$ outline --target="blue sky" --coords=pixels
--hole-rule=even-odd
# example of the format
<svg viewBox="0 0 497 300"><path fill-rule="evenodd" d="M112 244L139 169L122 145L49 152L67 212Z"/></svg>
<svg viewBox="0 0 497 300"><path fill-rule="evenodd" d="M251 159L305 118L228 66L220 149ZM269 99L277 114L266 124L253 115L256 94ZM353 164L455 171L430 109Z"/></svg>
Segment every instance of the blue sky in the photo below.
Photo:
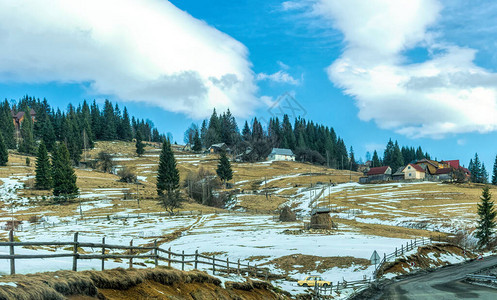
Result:
<svg viewBox="0 0 497 300"><path fill-rule="evenodd" d="M382 151L389 138L398 140L401 145L421 146L438 159L460 159L465 166L477 151L490 171L497 151L497 21L497 5L490 1L473 1L469 4L461 1L412 0L408 1L368 0L234 1L164 0L86 1L84 7L57 0L50 0L51 14L38 14L47 5L47 1L3 3L0 8L0 88L3 97L17 99L26 94L47 98L54 105L65 107L68 102L77 103L84 99L102 101L106 98L127 106L133 116L151 119L162 132L172 132L176 141L182 142L184 129L192 122L199 123L216 107L220 110L230 107L240 123L253 117L269 118L268 110L282 94L290 93L306 111L305 118L331 126L360 157L376 149Z"/></svg>

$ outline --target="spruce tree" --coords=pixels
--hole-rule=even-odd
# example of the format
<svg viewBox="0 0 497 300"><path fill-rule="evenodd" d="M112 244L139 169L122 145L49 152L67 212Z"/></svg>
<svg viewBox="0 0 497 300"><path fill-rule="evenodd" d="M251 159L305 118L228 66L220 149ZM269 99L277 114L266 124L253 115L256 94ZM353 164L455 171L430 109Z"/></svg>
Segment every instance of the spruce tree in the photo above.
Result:
<svg viewBox="0 0 497 300"><path fill-rule="evenodd" d="M486 170L485 165L486 164L482 163L482 167L480 173L480 178L479 183L482 183L487 184L488 182L488 174Z"/></svg>
<svg viewBox="0 0 497 300"><path fill-rule="evenodd" d="M176 166L176 162L171 146L170 141L166 140L163 144L162 150L160 155L159 162L157 180L157 192L159 196L163 196L164 191L171 192L175 190L179 187L179 172Z"/></svg>
<svg viewBox="0 0 497 300"><path fill-rule="evenodd" d="M218 166L216 172L219 177L223 182L226 189L226 182L232 179L233 173L232 171L230 162L225 152L221 152L219 161Z"/></svg>
<svg viewBox="0 0 497 300"><path fill-rule="evenodd" d="M135 143L136 151L137 155L139 156L143 155L145 151L144 148L145 147L142 141L142 137L140 132L138 131L136 135L136 145Z"/></svg>
<svg viewBox="0 0 497 300"><path fill-rule="evenodd" d="M8 149L16 149L16 141L14 137L15 128L12 117L11 109L9 104L6 99L0 106L0 128L2 129L4 141Z"/></svg>
<svg viewBox="0 0 497 300"><path fill-rule="evenodd" d="M8 161L8 151L7 146L4 141L3 135L0 131L0 166L6 166L6 165Z"/></svg>
<svg viewBox="0 0 497 300"><path fill-rule="evenodd" d="M52 170L53 188L53 192L54 196L58 196L71 197L78 194L78 188L76 184L77 178L73 169L71 161L67 147L64 143L60 143L56 148L54 155L52 159Z"/></svg>
<svg viewBox="0 0 497 300"><path fill-rule="evenodd" d="M378 155L377 151L375 150L373 154L372 161L372 163L371 167L377 167L381 166L381 163L379 158Z"/></svg>
<svg viewBox="0 0 497 300"><path fill-rule="evenodd" d="M33 127L33 123L31 117L30 110L26 109L24 113L24 117L21 126L21 133L22 141L20 145L19 146L19 151L28 154L35 154L36 152L36 146L34 138Z"/></svg>
<svg viewBox="0 0 497 300"><path fill-rule="evenodd" d="M350 164L350 170L353 171L357 171L358 167L358 165L355 159L354 152L353 153L353 148L351 145L349 154Z"/></svg>
<svg viewBox="0 0 497 300"><path fill-rule="evenodd" d="M495 161L493 167L492 181L490 182L494 185L497 185L497 157L496 155Z"/></svg>
<svg viewBox="0 0 497 300"><path fill-rule="evenodd" d="M192 150L196 152L200 152L202 150L201 139L200 141L199 131L197 130L196 129L194 134L193 141L193 145Z"/></svg>
<svg viewBox="0 0 497 300"><path fill-rule="evenodd" d="M496 226L495 218L497 214L494 208L494 203L491 199L491 195L489 191L489 187L485 186L482 191L481 201L478 205L477 209L478 217L478 222L476 230L476 236L478 239L478 245L481 249L487 247L493 234L493 231Z"/></svg>
<svg viewBox="0 0 497 300"><path fill-rule="evenodd" d="M51 166L48 154L47 149L43 141L39 144L35 172L36 172L35 179L35 188L42 190L47 190L51 189L52 185Z"/></svg>

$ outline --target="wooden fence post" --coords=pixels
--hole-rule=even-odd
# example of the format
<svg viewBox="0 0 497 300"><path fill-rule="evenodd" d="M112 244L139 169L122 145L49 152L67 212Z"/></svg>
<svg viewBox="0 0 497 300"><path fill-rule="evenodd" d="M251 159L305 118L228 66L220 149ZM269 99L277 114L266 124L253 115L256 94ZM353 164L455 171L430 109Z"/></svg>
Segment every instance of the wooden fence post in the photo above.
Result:
<svg viewBox="0 0 497 300"><path fill-rule="evenodd" d="M154 253L155 259L154 264L155 262L155 267L158 267L158 251L157 240L154 240Z"/></svg>
<svg viewBox="0 0 497 300"><path fill-rule="evenodd" d="M401 256L404 252L403 243L402 245L401 243Z"/></svg>
<svg viewBox="0 0 497 300"><path fill-rule="evenodd" d="M184 250L182 252L182 271L184 271L184 266L185 262L184 264L185 259Z"/></svg>
<svg viewBox="0 0 497 300"><path fill-rule="evenodd" d="M215 275L215 255L213 255L212 258L212 262L213 264L212 263L213 269L213 275Z"/></svg>
<svg viewBox="0 0 497 300"><path fill-rule="evenodd" d="M171 247L169 247L168 252L168 267L171 267Z"/></svg>
<svg viewBox="0 0 497 300"><path fill-rule="evenodd" d="M102 271L106 268L104 267L105 261L104 257L105 253L105 237L103 237L102 240L102 251L101 268Z"/></svg>
<svg viewBox="0 0 497 300"><path fill-rule="evenodd" d="M227 273L229 276L230 270L229 263L229 259L227 256L226 260L227 268Z"/></svg>
<svg viewBox="0 0 497 300"><path fill-rule="evenodd" d="M133 268L133 259L134 258L130 257L129 262L129 267L130 269ZM130 248L129 250L129 254L132 255L133 255L133 249ZM133 239L131 239L130 241L130 245L132 248L133 244Z"/></svg>
<svg viewBox="0 0 497 300"><path fill-rule="evenodd" d="M74 234L74 238L73 255L73 271L77 271L77 267L78 249L78 232L75 232Z"/></svg>
<svg viewBox="0 0 497 300"><path fill-rule="evenodd" d="M250 276L250 262L247 262L247 276Z"/></svg>
<svg viewBox="0 0 497 300"><path fill-rule="evenodd" d="M269 274L269 269L266 269L265 272L265 279L267 282L268 279L268 274L269 276L268 272Z"/></svg>
<svg viewBox="0 0 497 300"><path fill-rule="evenodd" d="M198 269L198 248L195 252L195 256L194 269Z"/></svg>
<svg viewBox="0 0 497 300"><path fill-rule="evenodd" d="M238 259L237 270L238 275L240 275L240 259Z"/></svg>
<svg viewBox="0 0 497 300"><path fill-rule="evenodd" d="M258 269L257 268L257 264L255 264L254 269L254 277L257 277L257 273Z"/></svg>
<svg viewBox="0 0 497 300"><path fill-rule="evenodd" d="M397 246L395 249L395 256L397 256Z"/></svg>
<svg viewBox="0 0 497 300"><path fill-rule="evenodd" d="M9 242L12 244L9 246L10 250L10 256L11 254L10 263L10 274L13 275L15 274L15 257L14 246L13 241L14 243L14 237L13 230L10 230L9 235Z"/></svg>

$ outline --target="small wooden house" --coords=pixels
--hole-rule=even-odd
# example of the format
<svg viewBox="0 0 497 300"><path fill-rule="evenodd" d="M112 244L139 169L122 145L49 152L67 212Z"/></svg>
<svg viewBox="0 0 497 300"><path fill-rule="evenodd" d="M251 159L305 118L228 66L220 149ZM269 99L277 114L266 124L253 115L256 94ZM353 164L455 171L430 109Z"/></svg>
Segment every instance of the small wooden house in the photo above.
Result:
<svg viewBox="0 0 497 300"><path fill-rule="evenodd" d="M402 171L404 174L404 179L407 180L420 180L424 179L426 175L426 171L420 166L416 164L408 164Z"/></svg>

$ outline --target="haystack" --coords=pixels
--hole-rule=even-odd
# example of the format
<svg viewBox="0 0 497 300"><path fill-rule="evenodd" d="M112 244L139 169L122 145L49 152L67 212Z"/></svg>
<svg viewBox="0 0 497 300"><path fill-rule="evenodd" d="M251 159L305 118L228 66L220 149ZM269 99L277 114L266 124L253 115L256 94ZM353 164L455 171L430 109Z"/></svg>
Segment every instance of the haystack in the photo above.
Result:
<svg viewBox="0 0 497 300"><path fill-rule="evenodd" d="M311 216L310 227L312 229L320 229L329 230L335 227L333 222L329 213L317 213Z"/></svg>
<svg viewBox="0 0 497 300"><path fill-rule="evenodd" d="M291 222L296 221L296 216L295 212L293 212L289 206L284 206L280 211L279 220L282 222Z"/></svg>

